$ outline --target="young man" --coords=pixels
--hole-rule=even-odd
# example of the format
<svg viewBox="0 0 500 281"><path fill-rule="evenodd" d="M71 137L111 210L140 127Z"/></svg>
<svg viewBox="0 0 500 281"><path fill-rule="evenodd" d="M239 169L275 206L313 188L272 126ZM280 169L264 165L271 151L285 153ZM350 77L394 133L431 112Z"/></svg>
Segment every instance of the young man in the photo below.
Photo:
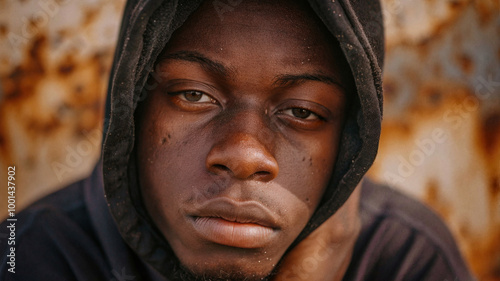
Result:
<svg viewBox="0 0 500 281"><path fill-rule="evenodd" d="M361 180L376 155L381 119L381 70L383 55L383 35L380 6L374 1L244 1L231 1L231 6L220 1L130 1L127 5L110 81L105 139L102 160L90 177L40 201L22 213L18 219L15 274L8 272L9 247L3 245L2 280L401 280L472 280L450 235L440 220L423 206L391 190Z"/></svg>

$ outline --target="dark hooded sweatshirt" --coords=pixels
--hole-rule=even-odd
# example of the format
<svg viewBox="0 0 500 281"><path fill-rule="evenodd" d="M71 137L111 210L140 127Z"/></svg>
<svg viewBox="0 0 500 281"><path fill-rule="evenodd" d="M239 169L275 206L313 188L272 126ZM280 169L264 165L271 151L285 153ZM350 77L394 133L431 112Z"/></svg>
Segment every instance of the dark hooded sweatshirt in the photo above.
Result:
<svg viewBox="0 0 500 281"><path fill-rule="evenodd" d="M101 160L89 177L42 199L19 214L15 223L15 245L9 245L7 238L0 238L0 280L175 280L173 273L178 266L178 261L168 243L154 225L142 204L135 163L134 148L135 131L134 113L138 103L144 96L147 80L158 56L174 32L199 5L201 1L158 1L135 0L127 2L111 74L106 107L105 134ZM310 5L339 43L353 74L357 92L357 96L348 115L342 134L338 158L328 187L316 211L291 248L298 243L338 210L351 194L373 162L377 151L382 115L382 99L381 72L384 50L381 4L372 0L309 0ZM345 280L473 280L465 265L450 233L438 217L421 204L391 189L363 181L361 197L360 212L362 227ZM0 233L10 233L8 227L12 222L6 221L0 227ZM13 249L15 254L15 263L10 263Z"/></svg>

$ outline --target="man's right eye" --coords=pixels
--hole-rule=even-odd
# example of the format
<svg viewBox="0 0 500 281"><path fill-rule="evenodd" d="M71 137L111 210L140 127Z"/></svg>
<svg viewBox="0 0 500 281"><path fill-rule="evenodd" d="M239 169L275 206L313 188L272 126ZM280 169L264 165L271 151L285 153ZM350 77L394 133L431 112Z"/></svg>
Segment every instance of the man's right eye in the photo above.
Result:
<svg viewBox="0 0 500 281"><path fill-rule="evenodd" d="M203 92L197 91L191 90L193 91L187 91L175 93L173 94L177 95L181 99L188 102L205 103L216 103L216 100L211 97Z"/></svg>

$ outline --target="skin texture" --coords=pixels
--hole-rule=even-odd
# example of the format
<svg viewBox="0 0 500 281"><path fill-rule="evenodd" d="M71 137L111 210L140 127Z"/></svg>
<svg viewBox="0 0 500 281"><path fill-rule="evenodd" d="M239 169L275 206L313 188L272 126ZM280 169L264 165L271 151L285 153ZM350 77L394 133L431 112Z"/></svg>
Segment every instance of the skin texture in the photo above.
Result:
<svg viewBox="0 0 500 281"><path fill-rule="evenodd" d="M171 246L183 266L194 275L213 279L248 280L264 278L273 270L314 212L324 192L334 166L347 104L348 95L352 95L352 78L347 64L336 43L307 5L301 2L273 1L265 2L243 1L221 21L209 0L201 6L172 37L157 62L156 77L160 77L160 85L151 90L139 109L137 144L139 179L146 208L152 219ZM344 224L356 226L357 220L332 219L301 243L285 260L283 269L294 264L294 252L299 255L316 243L309 238L326 237L329 245L338 244L341 236L332 239L328 233L333 229L352 229Z"/></svg>

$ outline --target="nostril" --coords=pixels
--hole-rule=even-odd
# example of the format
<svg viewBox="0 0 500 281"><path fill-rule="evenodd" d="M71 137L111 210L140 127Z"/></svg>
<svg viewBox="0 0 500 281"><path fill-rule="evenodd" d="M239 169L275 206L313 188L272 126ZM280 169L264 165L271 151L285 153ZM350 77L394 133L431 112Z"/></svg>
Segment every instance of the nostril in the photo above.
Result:
<svg viewBox="0 0 500 281"><path fill-rule="evenodd" d="M257 180L266 181L266 182L271 180L273 177L271 173L266 171L259 171L257 172L256 172L252 175L253 179Z"/></svg>
<svg viewBox="0 0 500 281"><path fill-rule="evenodd" d="M218 170L226 171L230 171L231 170L227 167L223 165L219 164L214 164L213 167L214 168Z"/></svg>
<svg viewBox="0 0 500 281"><path fill-rule="evenodd" d="M270 172L262 171L260 171L253 174L256 176L266 176L270 175Z"/></svg>

